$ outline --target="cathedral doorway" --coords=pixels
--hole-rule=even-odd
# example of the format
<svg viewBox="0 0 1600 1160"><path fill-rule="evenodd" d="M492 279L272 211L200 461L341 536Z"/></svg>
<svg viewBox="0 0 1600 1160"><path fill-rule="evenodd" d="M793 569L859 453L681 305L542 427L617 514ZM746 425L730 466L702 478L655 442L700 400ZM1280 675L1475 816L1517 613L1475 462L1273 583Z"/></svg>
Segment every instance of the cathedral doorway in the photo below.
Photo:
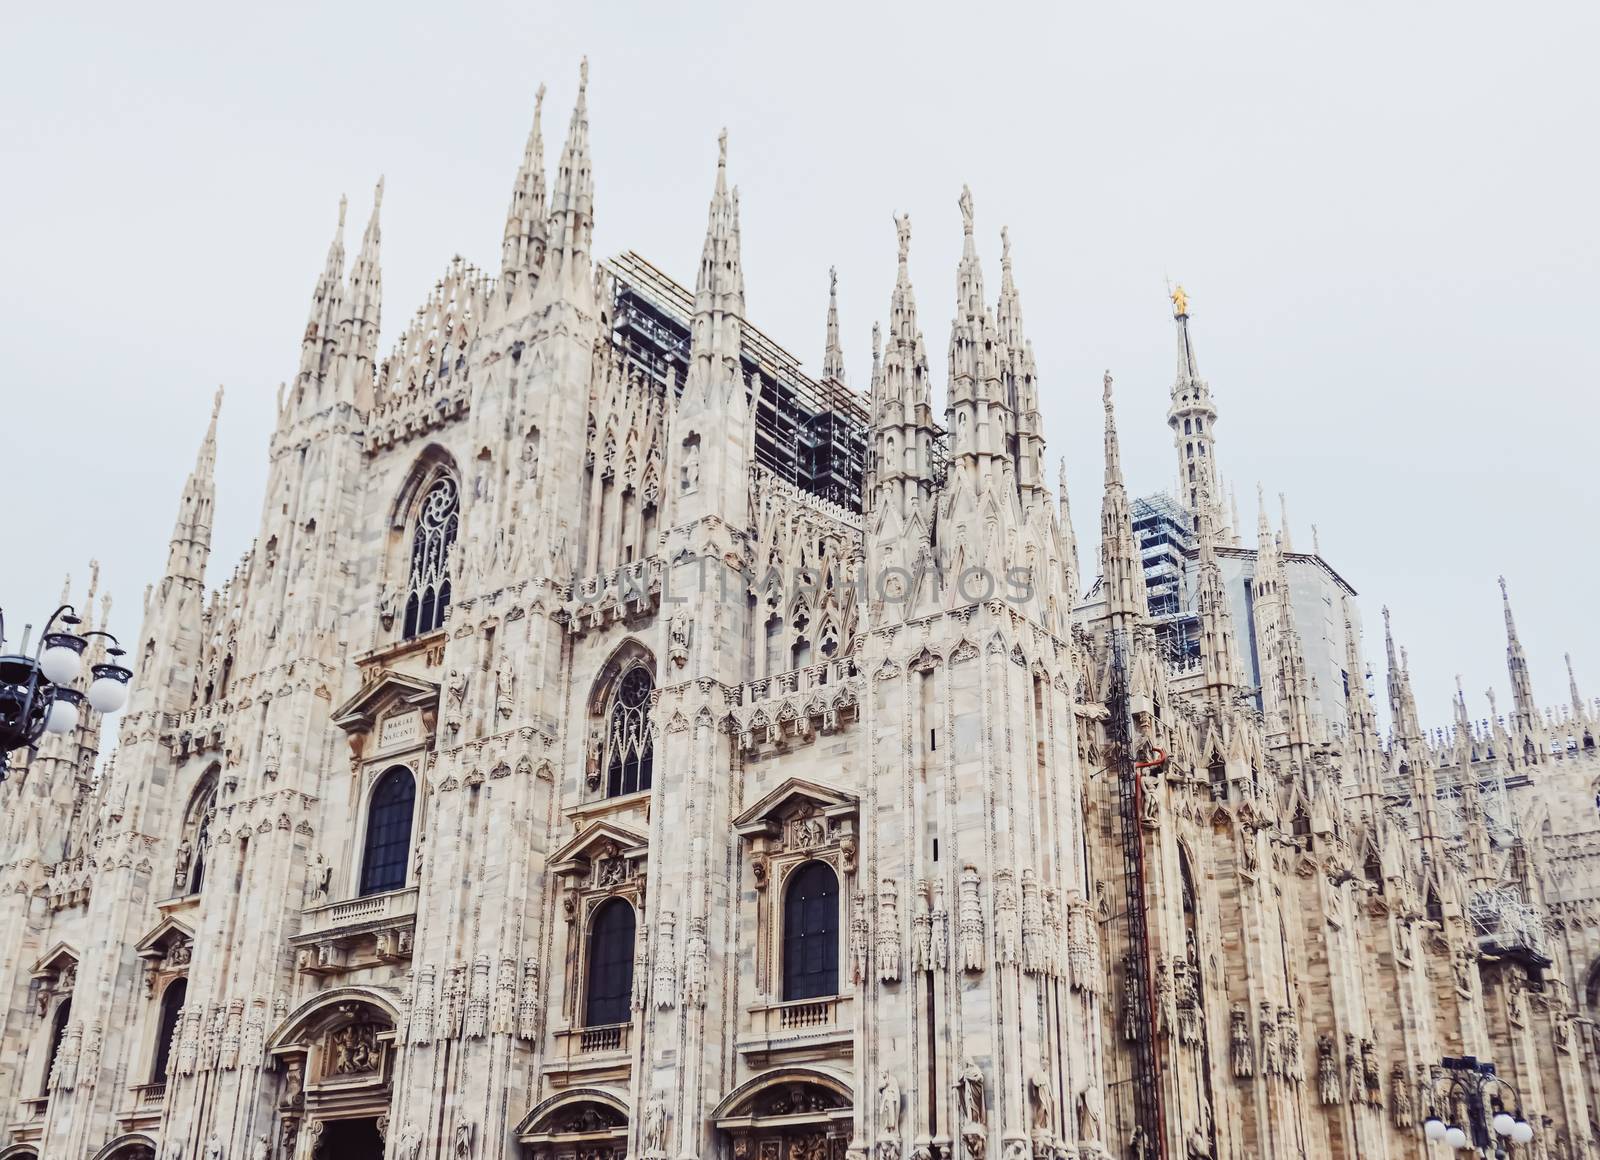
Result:
<svg viewBox="0 0 1600 1160"><path fill-rule="evenodd" d="M350 1119L323 1121L313 1156L315 1160L383 1160L385 1147L384 1135L380 1132L376 1116Z"/></svg>

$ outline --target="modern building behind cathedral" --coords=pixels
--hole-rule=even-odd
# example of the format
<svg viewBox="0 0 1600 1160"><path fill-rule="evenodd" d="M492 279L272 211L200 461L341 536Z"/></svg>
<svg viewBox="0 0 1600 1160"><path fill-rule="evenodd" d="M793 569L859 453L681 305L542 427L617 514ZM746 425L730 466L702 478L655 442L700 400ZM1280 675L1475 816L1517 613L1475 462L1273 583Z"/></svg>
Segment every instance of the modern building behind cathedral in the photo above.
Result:
<svg viewBox="0 0 1600 1160"><path fill-rule="evenodd" d="M1051 490L1036 370L1008 241L988 290L971 195L959 199L963 236L943 398L938 404L912 279L909 218L863 393L848 387L833 305L820 378L749 321L724 139L692 291L636 253L597 256L584 71L557 167L547 178L538 108L513 187L498 275L454 259L387 357L382 354L379 194L347 272L343 217L314 288L294 378L280 390L258 535L229 573L210 560L216 410L183 493L164 574L145 592L133 695L112 758L100 762L98 717L20 757L5 787L0 873L0 1160L700 1160L967 1160L1425 1156L1424 1119L1468 1120L1447 1056L1493 1062L1484 1100L1534 1125L1517 1158L1597 1155L1600 844L1594 702L1541 709L1506 600L1509 702L1430 730L1419 719L1398 626L1383 622L1389 730L1379 731L1351 584L1281 517L1243 526L1219 469L1218 402L1199 370L1186 295L1173 293L1175 493L1130 498L1107 374L1100 560L1081 570L1064 484Z"/></svg>

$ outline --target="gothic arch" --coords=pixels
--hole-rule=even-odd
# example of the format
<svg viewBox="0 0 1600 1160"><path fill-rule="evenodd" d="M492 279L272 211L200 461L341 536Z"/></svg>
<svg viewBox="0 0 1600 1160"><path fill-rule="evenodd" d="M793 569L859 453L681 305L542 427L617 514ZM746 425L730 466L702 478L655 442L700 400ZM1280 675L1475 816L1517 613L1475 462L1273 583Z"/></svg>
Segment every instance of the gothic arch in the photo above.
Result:
<svg viewBox="0 0 1600 1160"><path fill-rule="evenodd" d="M640 666L646 667L654 681L658 673L656 659L652 651L635 637L629 636L618 644L599 668L592 683L588 700L588 712L592 719L603 719L610 702L611 694L620 679L629 669Z"/></svg>
<svg viewBox="0 0 1600 1160"><path fill-rule="evenodd" d="M394 1026L398 1026L400 1015L398 996L387 988L359 985L349 985L330 989L311 996L284 1019L267 1040L266 1051L272 1053L295 1044L316 1033L326 1016L345 1004L364 1004L383 1016Z"/></svg>
<svg viewBox="0 0 1600 1160"><path fill-rule="evenodd" d="M772 1148L780 1155L798 1154L842 1160L852 1135L854 1093L848 1079L831 1070L799 1066L776 1069L755 1077L731 1092L718 1106L712 1117L714 1125L734 1141L735 1154L763 1154L760 1149Z"/></svg>
<svg viewBox="0 0 1600 1160"><path fill-rule="evenodd" d="M625 1100L605 1088L581 1087L561 1092L546 1099L529 1111L517 1125L515 1132L518 1141L533 1148L535 1157L550 1154L548 1148L542 1150L540 1146L552 1143L556 1137L569 1144L575 1140L598 1156L612 1155L619 1158L625 1154L629 1121L628 1107Z"/></svg>
<svg viewBox="0 0 1600 1160"><path fill-rule="evenodd" d="M117 1137L109 1141L93 1154L92 1160L153 1160L156 1155L156 1146L153 1137L141 1132L131 1132Z"/></svg>
<svg viewBox="0 0 1600 1160"><path fill-rule="evenodd" d="M0 1151L0 1160L37 1160L38 1154L33 1144L25 1144L19 1143L6 1148Z"/></svg>
<svg viewBox="0 0 1600 1160"><path fill-rule="evenodd" d="M430 443L417 455L395 495L389 514L390 530L403 533L409 528L417 513L418 506L429 487L441 477L447 475L459 484L461 476L455 457L438 443Z"/></svg>

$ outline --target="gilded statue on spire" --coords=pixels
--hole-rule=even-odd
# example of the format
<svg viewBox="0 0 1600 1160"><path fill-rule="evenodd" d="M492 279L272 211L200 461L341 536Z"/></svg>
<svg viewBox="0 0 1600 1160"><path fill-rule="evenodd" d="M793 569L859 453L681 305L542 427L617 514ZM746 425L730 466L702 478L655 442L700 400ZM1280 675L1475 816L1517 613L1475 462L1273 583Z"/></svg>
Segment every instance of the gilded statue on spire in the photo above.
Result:
<svg viewBox="0 0 1600 1160"><path fill-rule="evenodd" d="M1173 304L1175 317L1186 317L1188 313L1188 301L1186 292L1181 284L1173 289L1170 296Z"/></svg>

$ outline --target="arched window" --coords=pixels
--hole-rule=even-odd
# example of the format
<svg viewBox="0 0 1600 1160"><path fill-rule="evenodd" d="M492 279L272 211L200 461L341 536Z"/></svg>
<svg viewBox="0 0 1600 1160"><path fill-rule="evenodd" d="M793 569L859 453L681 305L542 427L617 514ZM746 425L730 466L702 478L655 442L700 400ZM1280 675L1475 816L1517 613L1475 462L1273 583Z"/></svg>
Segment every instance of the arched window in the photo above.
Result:
<svg viewBox="0 0 1600 1160"><path fill-rule="evenodd" d="M631 1001L636 920L633 907L624 899L613 899L599 906L592 920L588 953L585 1025L596 1026L623 1023L629 1019Z"/></svg>
<svg viewBox="0 0 1600 1160"><path fill-rule="evenodd" d="M839 921L838 878L828 864L814 861L806 864L794 873L785 891L783 935L783 999L789 1002L838 994Z"/></svg>
<svg viewBox="0 0 1600 1160"><path fill-rule="evenodd" d="M176 894L185 895L200 893L204 882L210 845L210 825L216 809L218 768L214 766L202 777L190 799L177 852L173 886Z"/></svg>
<svg viewBox="0 0 1600 1160"><path fill-rule="evenodd" d="M448 568L450 551L458 530L459 500L457 484L450 476L441 476L432 484L421 503L413 536L403 636L407 639L433 631L442 625L450 602L451 594Z"/></svg>
<svg viewBox="0 0 1600 1160"><path fill-rule="evenodd" d="M411 772L403 766L394 766L380 776L372 792L367 820L360 890L362 896L396 890L405 886L410 862L411 830L415 798L415 781Z"/></svg>
<svg viewBox="0 0 1600 1160"><path fill-rule="evenodd" d="M48 1049L40 1084L40 1095L47 1095L50 1089L50 1077L67 1030L71 1012L71 995L61 1000L55 1011L50 1027Z"/></svg>
<svg viewBox="0 0 1600 1160"><path fill-rule="evenodd" d="M624 674L617 688L608 717L607 738L607 797L613 797L649 790L652 784L653 754L649 715L653 680L648 669L641 665L636 665Z"/></svg>
<svg viewBox="0 0 1600 1160"><path fill-rule="evenodd" d="M149 1083L165 1083L172 1049L186 1000L187 980L180 977L169 984L162 994L157 1032Z"/></svg>

